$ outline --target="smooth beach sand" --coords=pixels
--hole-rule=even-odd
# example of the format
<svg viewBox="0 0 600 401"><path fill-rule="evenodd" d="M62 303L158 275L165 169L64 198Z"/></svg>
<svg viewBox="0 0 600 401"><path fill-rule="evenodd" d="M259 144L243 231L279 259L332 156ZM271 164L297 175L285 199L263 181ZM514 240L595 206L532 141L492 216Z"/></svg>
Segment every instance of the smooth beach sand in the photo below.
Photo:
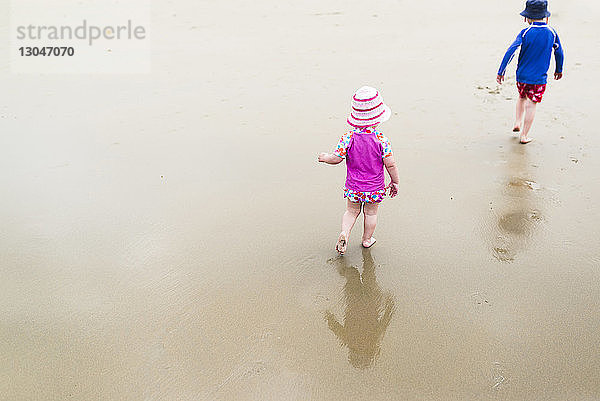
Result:
<svg viewBox="0 0 600 401"><path fill-rule="evenodd" d="M590 0L551 1L552 20L566 49L565 78L549 85L531 134L537 141L523 147L511 133L515 98L515 58L502 88L494 80L503 53L521 28L522 1L409 2L405 1L170 1L152 3L152 74L61 75L13 74L5 60L0 69L0 188L0 356L0 400L8 400L498 400L600 400L600 264L598 72L600 68L599 6ZM400 195L381 206L376 245L368 252L360 249L358 224L345 258L336 258L334 248L344 204L342 189L346 168L317 165L316 153L332 149L344 130L352 92L362 85L378 86L394 114L381 128L391 140L401 175ZM8 21L4 18L0 36L8 33Z"/></svg>

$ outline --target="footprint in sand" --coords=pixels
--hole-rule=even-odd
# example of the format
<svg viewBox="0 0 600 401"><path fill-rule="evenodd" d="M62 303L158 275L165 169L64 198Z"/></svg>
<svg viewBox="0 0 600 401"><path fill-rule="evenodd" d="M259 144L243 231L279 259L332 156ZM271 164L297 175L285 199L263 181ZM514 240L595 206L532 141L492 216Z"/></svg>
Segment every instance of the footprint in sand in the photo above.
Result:
<svg viewBox="0 0 600 401"><path fill-rule="evenodd" d="M246 352L242 355L228 375L217 385L213 388L211 392L205 395L205 400L212 400L220 393L242 388L249 382L272 371L276 368L277 355L274 334L271 330L266 329L253 335L249 338L250 342L246 348Z"/></svg>
<svg viewBox="0 0 600 401"><path fill-rule="evenodd" d="M495 361L497 362L493 362L492 371L492 386L491 386L493 390L499 390L507 384L508 378L505 368L501 362Z"/></svg>
<svg viewBox="0 0 600 401"><path fill-rule="evenodd" d="M471 299L474 305L483 307L483 306L487 307L491 306L491 304L488 299L488 297L483 293L478 291L471 294Z"/></svg>
<svg viewBox="0 0 600 401"><path fill-rule="evenodd" d="M496 88L494 88L487 86L482 86L481 85L477 86L478 91L479 90L483 90L487 91L488 94L492 94L495 95L500 94L501 89L498 85Z"/></svg>
<svg viewBox="0 0 600 401"><path fill-rule="evenodd" d="M533 224L542 221L543 219L540 211L535 209L530 209L528 210L516 210L507 212L501 216L498 222L498 227L506 234L518 236L529 236L533 229Z"/></svg>
<svg viewBox="0 0 600 401"><path fill-rule="evenodd" d="M243 378L248 378L258 376L265 372L267 368L266 362L260 360L251 362L244 366L243 371L240 377Z"/></svg>
<svg viewBox="0 0 600 401"><path fill-rule="evenodd" d="M500 247L494 247L492 251L492 255L498 260L502 262L512 262L515 260L516 252L508 248Z"/></svg>
<svg viewBox="0 0 600 401"><path fill-rule="evenodd" d="M528 180L522 178L516 177L514 177L509 181L508 186L514 188L521 188L528 189L536 191L541 189L541 186L534 181Z"/></svg>
<svg viewBox="0 0 600 401"><path fill-rule="evenodd" d="M336 11L332 12L324 12L311 14L314 16L333 16L340 15L343 13L340 11Z"/></svg>

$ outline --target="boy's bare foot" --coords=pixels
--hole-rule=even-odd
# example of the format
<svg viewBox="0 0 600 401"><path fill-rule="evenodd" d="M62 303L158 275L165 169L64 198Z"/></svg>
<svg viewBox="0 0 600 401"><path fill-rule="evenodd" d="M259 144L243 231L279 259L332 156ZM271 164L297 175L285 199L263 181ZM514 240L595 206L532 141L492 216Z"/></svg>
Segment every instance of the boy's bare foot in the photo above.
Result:
<svg viewBox="0 0 600 401"><path fill-rule="evenodd" d="M523 144L527 144L531 142L532 140L533 142L533 138L527 137L521 137L520 139L520 143Z"/></svg>
<svg viewBox="0 0 600 401"><path fill-rule="evenodd" d="M344 255L346 251L347 247L347 241L348 243L347 235L345 232L341 232L338 238L335 249L340 255Z"/></svg>
<svg viewBox="0 0 600 401"><path fill-rule="evenodd" d="M370 238L366 240L363 240L362 244L364 248L369 248L373 246L376 242L376 239L373 237Z"/></svg>
<svg viewBox="0 0 600 401"><path fill-rule="evenodd" d="M512 131L512 132L516 133L520 132L520 127L516 125L515 125Z"/></svg>

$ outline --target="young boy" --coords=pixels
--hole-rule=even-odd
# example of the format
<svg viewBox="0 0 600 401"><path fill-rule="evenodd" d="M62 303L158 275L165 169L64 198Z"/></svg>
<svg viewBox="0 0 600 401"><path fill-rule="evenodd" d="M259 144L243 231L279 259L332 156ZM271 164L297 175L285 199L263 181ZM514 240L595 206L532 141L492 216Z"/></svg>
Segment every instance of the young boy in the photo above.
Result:
<svg viewBox="0 0 600 401"><path fill-rule="evenodd" d="M556 31L547 25L550 14L547 9L547 0L527 0L525 10L520 13L525 19L529 26L521 31L504 56L497 75L497 81L500 85L504 79L505 71L518 47L521 46L516 74L518 91L520 96L516 106L516 120L514 125L513 132L520 132L520 143L525 144L533 141L528 135L534 119L537 104L541 101L546 88L547 76L553 49L556 61L556 66L554 77L557 81L562 78L563 63L564 59L563 49Z"/></svg>

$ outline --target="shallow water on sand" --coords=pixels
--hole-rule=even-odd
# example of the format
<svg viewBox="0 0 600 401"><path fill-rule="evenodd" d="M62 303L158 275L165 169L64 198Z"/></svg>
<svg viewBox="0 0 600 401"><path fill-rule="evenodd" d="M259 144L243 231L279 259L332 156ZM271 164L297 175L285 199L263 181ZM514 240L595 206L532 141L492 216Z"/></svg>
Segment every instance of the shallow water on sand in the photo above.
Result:
<svg viewBox="0 0 600 401"><path fill-rule="evenodd" d="M538 110L531 145L521 146L510 132L516 93L513 64L506 84L498 88L493 80L501 55L519 29L520 2L405 3L321 2L193 2L179 0L154 5L153 73L145 75L60 76L9 75L7 64L1 65L1 131L0 264L0 399L13 400L391 400L567 400L600 399L599 231L597 73L600 66L599 41L594 23L599 11L593 2L552 3L554 23L566 48L565 79L551 83ZM336 257L333 249L344 204L341 195L345 168L317 165L316 153L331 149L344 130L350 94L363 83L379 87L395 114L382 128L392 142L401 177L401 194L381 207L376 246L368 252L359 248L360 220L345 258Z"/></svg>

